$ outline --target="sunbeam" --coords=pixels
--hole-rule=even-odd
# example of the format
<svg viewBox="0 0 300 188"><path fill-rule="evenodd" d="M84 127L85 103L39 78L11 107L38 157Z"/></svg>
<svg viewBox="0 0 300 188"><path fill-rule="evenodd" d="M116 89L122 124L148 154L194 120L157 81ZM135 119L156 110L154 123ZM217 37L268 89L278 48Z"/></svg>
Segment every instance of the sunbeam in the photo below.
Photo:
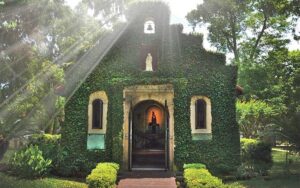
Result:
<svg viewBox="0 0 300 188"><path fill-rule="evenodd" d="M10 66L2 67L0 71L3 72L10 71L12 75L12 79L23 79L24 82L22 86L18 88L1 102L0 107L0 119L4 120L9 119L15 116L16 121L10 125L12 129L11 133L7 135L7 139L17 135L27 134L29 129L33 132L40 130L44 130L49 124L64 109L56 109L54 101L58 98L54 93L54 86L52 85L45 94L38 96L35 90L38 89L43 91L45 86L51 84L51 73L47 70L51 68L51 64L47 64L41 69L31 78L26 76L25 74L30 73L29 66L17 73L11 68L26 59L26 55L23 55L18 59L11 62ZM66 63L74 61L67 69L64 76L65 80L65 92L66 101L68 101L72 95L80 85L93 70L107 53L126 29L128 23L123 25L123 27L119 27L111 32L105 29L106 25L121 15L117 14L101 21L101 23L98 28L91 25L91 27L71 45L55 58L53 63L63 67ZM25 114L20 117L16 116L18 114L12 113L12 112L29 99L36 95L38 101L35 101L35 105L29 108ZM36 28L28 35L28 39L35 41L36 44L39 45L40 32L49 32L52 28L52 24L46 27ZM76 30L79 26L76 19L75 22L70 22L67 26L63 25L65 29L60 35L68 37L69 33L79 34L80 30ZM18 41L1 52L7 56L11 55L27 42L23 41ZM92 47L85 52L79 59L76 59L86 41L91 41L94 40ZM46 114L47 118L38 115L42 109ZM32 9L33 4L24 7L23 11ZM18 9L15 9L17 14L25 13ZM33 83L36 88L33 90L29 89ZM39 18L35 18L35 20L31 20L31 22L35 22ZM34 125L30 123L34 117ZM64 24L62 21L57 24ZM38 79L39 84L35 83Z"/></svg>

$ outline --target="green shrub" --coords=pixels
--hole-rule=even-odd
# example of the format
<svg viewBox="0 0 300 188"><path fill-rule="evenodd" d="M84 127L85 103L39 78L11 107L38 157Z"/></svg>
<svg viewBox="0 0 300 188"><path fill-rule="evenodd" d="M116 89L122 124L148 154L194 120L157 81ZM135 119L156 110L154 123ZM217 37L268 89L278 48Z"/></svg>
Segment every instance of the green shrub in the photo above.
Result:
<svg viewBox="0 0 300 188"><path fill-rule="evenodd" d="M184 164L183 169L187 169L191 168L196 169L206 169L206 165L201 163L190 163L188 164Z"/></svg>
<svg viewBox="0 0 300 188"><path fill-rule="evenodd" d="M236 172L236 177L237 179L241 179L245 180L246 179L250 179L251 177L255 177L258 173L254 171L255 170L245 163L242 163L238 168Z"/></svg>
<svg viewBox="0 0 300 188"><path fill-rule="evenodd" d="M119 165L115 163L99 163L96 167L96 168L92 170L91 174L87 176L86 180L88 184L89 188L110 188L115 187L115 185L117 178L117 173L119 169Z"/></svg>
<svg viewBox="0 0 300 188"><path fill-rule="evenodd" d="M258 142L258 140L254 139L245 138L241 138L240 143L241 141L241 149L243 153L243 150L247 149L250 145L257 144Z"/></svg>
<svg viewBox="0 0 300 188"><path fill-rule="evenodd" d="M57 154L56 153L58 147L60 143L61 135L42 134L33 134L29 139L29 145L37 145L42 152L43 152L43 156L47 158L54 159Z"/></svg>
<svg viewBox="0 0 300 188"><path fill-rule="evenodd" d="M186 184L188 188L218 188L223 186L222 180L216 177L211 175L209 171L206 169L197 169L189 168L184 170L184 179Z"/></svg>
<svg viewBox="0 0 300 188"><path fill-rule="evenodd" d="M60 163L62 156L62 151L60 147L60 145L61 135L41 134L33 134L29 139L29 145L36 145L42 151L44 159L45 158L50 159L52 160L51 171L57 171L57 168L59 168Z"/></svg>
<svg viewBox="0 0 300 188"><path fill-rule="evenodd" d="M19 151L14 154L10 162L11 167L13 172L14 173L23 177L31 178L40 177L45 175L48 173L52 161L49 159L44 159L42 153L37 146L30 145L30 146Z"/></svg>
<svg viewBox="0 0 300 188"><path fill-rule="evenodd" d="M119 164L110 162L101 162L103 163L99 163L96 167L97 168L103 168L112 167L117 171L118 171L120 167L119 168Z"/></svg>
<svg viewBox="0 0 300 188"><path fill-rule="evenodd" d="M272 167L272 162L273 164L271 152L272 145L268 143L266 143L252 139L241 139L241 157L242 165L244 166L245 170L252 171L255 173L262 175L266 175L268 170Z"/></svg>

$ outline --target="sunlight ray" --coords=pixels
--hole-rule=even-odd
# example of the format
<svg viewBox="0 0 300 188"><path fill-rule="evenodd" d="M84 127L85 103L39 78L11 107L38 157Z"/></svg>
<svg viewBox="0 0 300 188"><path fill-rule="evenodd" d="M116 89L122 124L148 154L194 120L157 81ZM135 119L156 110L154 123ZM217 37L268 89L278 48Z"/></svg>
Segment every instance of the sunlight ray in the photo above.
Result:
<svg viewBox="0 0 300 188"><path fill-rule="evenodd" d="M72 46L70 50L67 51L72 53L68 54L68 59L63 59L66 60L63 62L65 62L68 60L80 50L80 48L79 44L83 42L88 36L89 36L91 39L96 32L94 31L96 30L91 30L85 35L73 45ZM25 85L23 86L17 90L9 97L3 102L0 104L0 108L2 108L4 104L8 103L8 101L9 101L13 98L25 88L33 79L29 79L27 83L23 84ZM43 73L43 70L42 72L37 74L36 77L40 77ZM77 49L75 49L73 48L77 46ZM23 71L21 72L26 72L26 69ZM6 69L2 70L0 71L5 71Z"/></svg>
<svg viewBox="0 0 300 188"><path fill-rule="evenodd" d="M1 108L17 95L19 93L23 91L25 87L29 85L34 79L38 78L42 78L44 74L44 71L42 71L36 75L35 76L35 77L29 80L21 87L12 94L4 101L0 104L0 108ZM78 49L73 49L70 54L68 54L70 58L80 50L79 48L80 48L79 46ZM79 40L76 44L78 47L79 45L82 41L83 43L84 38L81 38L81 40ZM89 35L95 31L91 30L92 31L86 34ZM24 95L25 97L29 96L25 93L21 94ZM47 66L46 69L50 67L51 66ZM24 73L26 70L25 68Z"/></svg>
<svg viewBox="0 0 300 188"><path fill-rule="evenodd" d="M13 79L20 78L24 78L25 83L5 99L0 105L0 119L10 118L15 116L16 122L11 125L13 130L9 136L10 137L23 130L34 129L38 130L46 128L56 116L60 113L62 109L56 109L55 104L53 99L58 97L54 93L53 86L42 96L37 96L39 101L36 101L36 105L27 110L25 116L16 117L16 113L10 110L15 109L30 97L37 94L27 88L30 84L34 83L37 90L39 87L43 87L49 83L50 85L50 79L51 74L47 71L51 65L47 65L37 73L32 78L27 80L23 75L27 72L28 67L17 73L12 69ZM68 69L66 70L65 75L66 88L65 93L67 102L80 86L82 82L81 81L86 79L89 75L113 46L126 29L128 25L128 23L110 32L105 28L105 26L120 15L116 14L102 21L100 27L96 28L91 26L86 33L77 40L53 61L54 63L61 66L76 56L81 49L81 44L87 40L92 40L96 37L93 47L88 50ZM25 41L21 40L7 48L2 54L9 55L20 49L25 43ZM39 33L41 29L44 31L51 29L51 24L46 28L39 28L33 29L31 33L28 37L34 40L39 37ZM68 25L67 26L62 34L67 36L70 33L78 26L76 21ZM24 55L18 59L12 62L16 65L27 57ZM46 110L46 118L38 115L36 115L42 113L41 109ZM3 72L13 67L2 67L0 71ZM29 123L34 118L35 120L34 125ZM37 79L39 83L35 83L35 79Z"/></svg>
<svg viewBox="0 0 300 188"><path fill-rule="evenodd" d="M80 87L80 83L76 82L79 80L85 80L86 78L94 69L98 64L101 60L111 48L125 30L126 26L125 27L121 29L114 34L107 37L105 45L106 44L111 44L106 48L102 48L102 53L99 53L98 49L99 51L98 45L96 46L87 53L80 61L82 64L74 73L74 70L67 73L66 77L70 79L69 82L68 87L70 92L68 93L66 97L66 101L68 101L76 90ZM35 126L39 125L44 124L44 128L48 127L52 120L60 113L62 109L58 109L58 110L54 108L53 103L49 102L53 97L53 93L49 93L43 97L39 103L44 105L43 106L47 109L47 113L50 117L45 120L41 118L36 120L35 122ZM28 122L30 118L34 116L38 109L34 107L22 121L23 122ZM77 81L70 83L70 81L74 78L72 75L80 76L80 78L76 78ZM27 130L23 124L22 130L21 128L22 131ZM15 131L18 131L18 127L23 123L19 123L21 124L15 128ZM25 126L27 126L32 129L32 125L29 126L29 125L25 123ZM82 70L83 66L88 68L84 70L83 72ZM87 64L83 64L87 62L90 62ZM41 128L40 126L36 129ZM101 43L102 45L105 43ZM89 61L85 60L89 59Z"/></svg>

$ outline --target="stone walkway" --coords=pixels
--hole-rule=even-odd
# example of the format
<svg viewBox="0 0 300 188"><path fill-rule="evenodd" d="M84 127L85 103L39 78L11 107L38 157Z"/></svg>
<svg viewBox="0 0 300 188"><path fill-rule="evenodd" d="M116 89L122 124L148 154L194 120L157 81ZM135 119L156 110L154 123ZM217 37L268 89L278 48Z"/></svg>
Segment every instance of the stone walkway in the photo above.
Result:
<svg viewBox="0 0 300 188"><path fill-rule="evenodd" d="M126 172L122 174L121 173L120 179L121 179L118 184L117 188L177 188L175 178L170 172L156 171L136 171L132 172Z"/></svg>
<svg viewBox="0 0 300 188"><path fill-rule="evenodd" d="M118 184L117 188L176 188L177 186L176 187L175 177L170 177L172 178L134 178L132 179L128 178L120 180L119 184Z"/></svg>

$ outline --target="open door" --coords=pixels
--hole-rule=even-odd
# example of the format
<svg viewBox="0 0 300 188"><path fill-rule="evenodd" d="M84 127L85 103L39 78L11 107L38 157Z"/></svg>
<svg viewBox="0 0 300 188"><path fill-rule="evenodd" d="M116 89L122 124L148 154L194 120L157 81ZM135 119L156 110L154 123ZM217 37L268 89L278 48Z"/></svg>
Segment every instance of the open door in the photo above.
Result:
<svg viewBox="0 0 300 188"><path fill-rule="evenodd" d="M129 166L129 170L163 170L168 169L168 165L166 162L166 148L168 147L168 143L166 146L166 135L168 135L168 127L165 126L169 122L165 120L167 115L164 105L152 100L145 100L135 105L130 108L129 117L129 156L129 160L128 162Z"/></svg>
<svg viewBox="0 0 300 188"><path fill-rule="evenodd" d="M169 168L169 114L168 109L167 102L165 99L165 105L164 109L165 117L165 170L168 170Z"/></svg>
<svg viewBox="0 0 300 188"><path fill-rule="evenodd" d="M129 164L128 168L130 172L132 169L132 136L133 120L133 112L132 101L130 104L129 119L129 136L128 140L129 138L128 152L129 150L128 155L129 153L128 160L129 158L128 166Z"/></svg>

